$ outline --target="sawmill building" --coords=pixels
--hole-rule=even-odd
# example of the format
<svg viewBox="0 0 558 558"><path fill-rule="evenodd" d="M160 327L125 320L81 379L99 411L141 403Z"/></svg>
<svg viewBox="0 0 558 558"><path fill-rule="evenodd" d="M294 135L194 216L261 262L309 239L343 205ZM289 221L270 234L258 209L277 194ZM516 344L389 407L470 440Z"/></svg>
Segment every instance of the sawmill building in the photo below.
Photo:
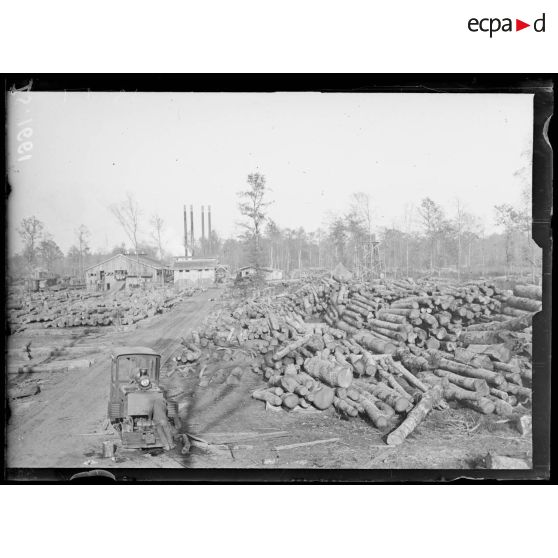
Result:
<svg viewBox="0 0 558 558"><path fill-rule="evenodd" d="M92 266L88 267L85 271L86 285L88 290L111 290L134 287L148 283L161 285L172 281L173 272L170 268L151 258L144 255L140 255L120 253Z"/></svg>

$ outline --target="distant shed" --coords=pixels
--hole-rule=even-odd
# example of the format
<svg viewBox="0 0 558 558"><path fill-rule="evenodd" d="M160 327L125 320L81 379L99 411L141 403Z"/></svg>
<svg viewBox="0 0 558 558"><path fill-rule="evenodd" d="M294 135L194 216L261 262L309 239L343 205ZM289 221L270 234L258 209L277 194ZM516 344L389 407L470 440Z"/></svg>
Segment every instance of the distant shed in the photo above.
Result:
<svg viewBox="0 0 558 558"><path fill-rule="evenodd" d="M196 286L205 287L212 285L216 282L216 270L218 266L218 262L216 258L193 259L194 258L179 257L174 260L172 268L175 286L179 288L192 287Z"/></svg>
<svg viewBox="0 0 558 558"><path fill-rule="evenodd" d="M266 267L259 268L260 269L265 280L268 281L281 281L283 278L283 270ZM240 279L256 275L256 268L253 266L245 266L238 269L237 274L237 278Z"/></svg>
<svg viewBox="0 0 558 558"><path fill-rule="evenodd" d="M215 270L215 279L216 283L223 283L229 278L230 274L230 269L228 265L218 264Z"/></svg>

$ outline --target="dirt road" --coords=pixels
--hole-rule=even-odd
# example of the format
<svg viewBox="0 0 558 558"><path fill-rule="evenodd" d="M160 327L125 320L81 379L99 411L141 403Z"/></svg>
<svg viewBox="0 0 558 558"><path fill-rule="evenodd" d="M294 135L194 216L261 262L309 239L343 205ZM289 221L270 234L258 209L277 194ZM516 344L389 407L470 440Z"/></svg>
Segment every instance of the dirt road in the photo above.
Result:
<svg viewBox="0 0 558 558"><path fill-rule="evenodd" d="M9 468L64 467L182 467L172 457L161 455L156 457L138 452L133 452L124 459L113 461L99 458L101 442L116 437L111 428L104 430L107 408L109 385L110 362L109 351L105 350L91 356L96 360L92 367L54 375L41 385L41 394L25 400L11 402L12 415L8 425L7 439L8 443L7 464ZM169 358L178 345L177 339L199 325L217 304L209 299L219 296L218 290L209 290L178 304L169 312L140 322L134 331L118 333L108 331L93 339L83 338L85 344L98 343L103 346L138 345L151 347L162 354L162 362Z"/></svg>

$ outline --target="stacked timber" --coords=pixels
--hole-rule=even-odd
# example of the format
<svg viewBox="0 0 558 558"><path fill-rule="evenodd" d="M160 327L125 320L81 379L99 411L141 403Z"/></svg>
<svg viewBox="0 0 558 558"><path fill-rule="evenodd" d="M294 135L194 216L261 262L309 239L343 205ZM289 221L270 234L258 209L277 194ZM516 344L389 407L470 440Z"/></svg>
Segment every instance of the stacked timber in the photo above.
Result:
<svg viewBox="0 0 558 558"><path fill-rule="evenodd" d="M228 360L236 364L230 368L236 375L249 370L260 374L265 384L252 393L252 397L274 407L289 410L314 408L323 411L330 408L347 417L360 416L380 430L393 430L386 442L400 444L431 410L463 405L485 415L511 415L518 404L529 407L531 398L530 340L532 316L540 307L540 291L532 286L519 286L513 293L501 290L487 282L474 282L463 285L405 281L377 283L362 283L351 279L323 277L317 280L300 282L279 293L255 296L209 317L200 330L191 333L175 356L175 366L197 371L201 378L210 361L215 368L225 370ZM505 308L516 308L522 315L504 314ZM537 304L518 302L517 298L529 300Z"/></svg>
<svg viewBox="0 0 558 558"><path fill-rule="evenodd" d="M194 289L188 289L178 293L153 289L142 289L137 291L95 292L63 290L34 293L21 293L17 296L11 295L8 306L8 318L11 332L22 331L30 327L61 328L89 326L130 325L153 315L165 312L184 298L194 294Z"/></svg>

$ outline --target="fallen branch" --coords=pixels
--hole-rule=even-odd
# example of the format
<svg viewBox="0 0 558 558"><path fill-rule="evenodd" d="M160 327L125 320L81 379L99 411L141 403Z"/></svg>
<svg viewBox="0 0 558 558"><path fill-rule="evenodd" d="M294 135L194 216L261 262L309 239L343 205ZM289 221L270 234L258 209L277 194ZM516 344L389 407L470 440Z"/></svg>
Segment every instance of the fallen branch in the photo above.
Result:
<svg viewBox="0 0 558 558"><path fill-rule="evenodd" d="M331 439L316 440L308 442L304 442L298 443L279 446L274 447L274 450L280 451L281 450L291 449L295 448L311 446L321 444L335 442L339 441L339 438L329 438Z"/></svg>

